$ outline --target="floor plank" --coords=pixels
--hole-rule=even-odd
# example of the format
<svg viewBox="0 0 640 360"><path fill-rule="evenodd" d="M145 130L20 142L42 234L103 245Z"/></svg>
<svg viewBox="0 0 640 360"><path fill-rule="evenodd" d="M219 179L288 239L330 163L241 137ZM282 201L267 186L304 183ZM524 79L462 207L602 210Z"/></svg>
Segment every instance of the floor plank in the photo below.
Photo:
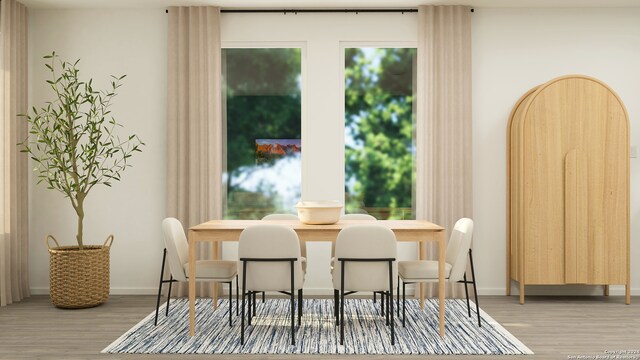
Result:
<svg viewBox="0 0 640 360"><path fill-rule="evenodd" d="M537 354L526 359L566 359L571 355L582 355L594 359L599 355L622 350L634 352L626 358L640 360L640 298L632 298L632 305L624 305L624 297L527 297L526 305L519 305L517 297L493 296L482 296L479 303L485 311ZM101 350L151 312L155 305L155 298L151 296L112 296L107 303L95 308L79 310L64 310L53 307L46 296L34 296L21 302L0 309L0 359L110 359L170 359L178 356L156 355L125 355L99 354ZM270 355L195 355L191 356L179 356L180 359L290 359L291 355L274 356ZM388 358L417 359L425 356L355 356L363 359L373 358L377 359ZM305 355L299 358L326 360L345 356ZM479 358L475 356L434 356L433 358L444 359ZM515 356L499 356L501 360ZM480 356L487 359L492 356Z"/></svg>

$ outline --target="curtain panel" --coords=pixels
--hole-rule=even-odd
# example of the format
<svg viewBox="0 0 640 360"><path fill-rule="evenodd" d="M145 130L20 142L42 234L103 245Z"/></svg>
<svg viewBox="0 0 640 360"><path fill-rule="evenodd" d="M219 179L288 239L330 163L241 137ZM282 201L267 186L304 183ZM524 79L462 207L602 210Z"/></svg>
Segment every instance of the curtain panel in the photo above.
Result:
<svg viewBox="0 0 640 360"><path fill-rule="evenodd" d="M467 6L430 6L418 6L419 27L417 55L418 59L417 146L416 215L418 219L425 219L441 225L450 230L458 219L464 217L472 218L472 199L471 88L471 8ZM460 284L448 284L449 297L464 297L464 287ZM427 258L436 258L437 247L434 243L426 247ZM427 296L437 296L437 284L428 284L426 288Z"/></svg>
<svg viewBox="0 0 640 360"><path fill-rule="evenodd" d="M0 179L0 190L2 221L0 225L0 305L5 306L29 296L28 251L28 158L26 153L21 153L17 144L23 141L27 136L27 121L16 115L27 113L27 8L14 0L2 0L0 4L0 65L2 70L0 74L0 111L2 124L0 128L0 146L2 153L0 157L0 168L2 172Z"/></svg>
<svg viewBox="0 0 640 360"><path fill-rule="evenodd" d="M167 142L167 215L179 219L185 228L213 219L220 219L222 215L222 157L221 64L220 11L218 7L202 6L204 7L169 7L168 12L169 22L168 53ZM204 243L198 248L198 259L208 259L212 257L213 249L211 243ZM197 296L212 296L212 286L205 283L197 283ZM183 296L188 293L186 283L177 285L176 296Z"/></svg>

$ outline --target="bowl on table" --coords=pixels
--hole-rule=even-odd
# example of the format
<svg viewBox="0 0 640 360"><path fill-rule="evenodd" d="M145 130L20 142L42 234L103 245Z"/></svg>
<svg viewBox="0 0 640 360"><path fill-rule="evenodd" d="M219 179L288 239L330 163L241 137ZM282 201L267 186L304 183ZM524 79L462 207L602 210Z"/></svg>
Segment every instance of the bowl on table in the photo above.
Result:
<svg viewBox="0 0 640 360"><path fill-rule="evenodd" d="M315 225L336 223L340 218L341 212L343 205L337 201L300 201L295 206L298 213L298 217L302 223Z"/></svg>

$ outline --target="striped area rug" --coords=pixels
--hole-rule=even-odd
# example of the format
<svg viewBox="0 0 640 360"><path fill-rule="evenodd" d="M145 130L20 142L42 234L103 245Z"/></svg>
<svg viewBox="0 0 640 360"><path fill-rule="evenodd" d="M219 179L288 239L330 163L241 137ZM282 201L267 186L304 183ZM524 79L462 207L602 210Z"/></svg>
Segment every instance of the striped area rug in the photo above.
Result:
<svg viewBox="0 0 640 360"><path fill-rule="evenodd" d="M396 318L396 343L393 347L390 342L390 329L379 314L379 302L375 304L369 299L347 299L345 306L345 346L339 346L339 327L335 326L333 315L333 301L329 299L309 299L304 301L302 325L296 329L296 346L290 345L290 300L278 299L268 299L266 303L258 302L257 313L251 326L245 328L245 346L240 346L240 318L235 316L232 328L228 323L228 300L221 300L218 310L213 312L211 299L198 299L196 303L196 336L189 337L189 309L187 299L178 299L171 302L170 314L166 318L161 306L157 327L153 325L155 312L152 313L102 351L104 353L139 353L152 354L159 353L184 354L438 354L533 354L529 349L481 309L482 327L478 327L472 302L472 316L468 317L465 299L446 299L446 335L443 339L439 336L437 299L426 300L424 312L420 308L417 300L407 300L407 320L406 327Z"/></svg>

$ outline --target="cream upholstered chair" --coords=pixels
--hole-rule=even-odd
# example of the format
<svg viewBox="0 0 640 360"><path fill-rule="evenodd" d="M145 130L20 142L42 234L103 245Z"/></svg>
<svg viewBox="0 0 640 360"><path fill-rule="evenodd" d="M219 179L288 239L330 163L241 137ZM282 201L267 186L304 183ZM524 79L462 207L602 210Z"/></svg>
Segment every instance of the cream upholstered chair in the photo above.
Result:
<svg viewBox="0 0 640 360"><path fill-rule="evenodd" d="M355 213L351 214L345 214L340 217L341 220L378 220L373 216L368 214L360 213Z"/></svg>
<svg viewBox="0 0 640 360"><path fill-rule="evenodd" d="M362 213L355 213L351 214L345 214L340 217L340 220L358 220L373 221L378 220L373 216L368 214ZM332 242L331 256L332 256L330 261L331 270L333 270L333 266L335 258L335 247ZM384 313L384 301L381 301L381 312ZM373 294L373 302L376 303L376 291Z"/></svg>
<svg viewBox="0 0 640 360"><path fill-rule="evenodd" d="M168 282L169 286L166 309L166 315L168 317L171 293L171 284L178 281L183 282L188 281L189 275L189 252L187 239L182 225L179 220L172 218L165 218L162 223L162 229L165 248L163 252L163 256L154 325L157 325L158 312L162 285ZM234 261L216 260L196 260L196 281L220 282L229 284L229 325L232 326L232 282L235 277L237 279L237 263ZM167 256L169 261L169 266L171 275L170 280L164 280L164 269ZM237 292L237 281L236 282L236 294Z"/></svg>
<svg viewBox="0 0 640 360"><path fill-rule="evenodd" d="M263 217L262 220L292 220L299 221L298 216L293 214L284 214L276 213L274 214L270 214ZM302 259L302 266L304 271L306 272L307 260L306 242L300 239L300 247Z"/></svg>
<svg viewBox="0 0 640 360"><path fill-rule="evenodd" d="M476 287L475 275L473 267L472 253L470 248L473 232L474 224L472 220L467 218L462 218L457 221L450 236L446 252L445 277L447 282L459 282L464 284L468 310L468 316L471 316L468 290L467 286L470 282L473 286L475 297L478 325L481 326L481 322ZM432 260L415 260L413 261L400 261L398 265L399 271L399 277L402 281L403 295L403 327L405 324L405 296L406 284L421 282L438 282L438 261ZM472 280L468 281L466 276L467 258L471 261Z"/></svg>
<svg viewBox="0 0 640 360"><path fill-rule="evenodd" d="M340 344L344 344L344 296L360 291L368 291L381 292L390 297L389 308L386 314L386 323L391 325L391 344L395 344L395 338L393 314L393 294L394 284L397 274L397 247L395 235L389 228L375 224L350 225L339 232L337 237L333 272L334 298L336 306L334 310L336 314L339 306L340 310L339 322L340 326ZM339 297L335 296L339 291Z"/></svg>
<svg viewBox="0 0 640 360"><path fill-rule="evenodd" d="M345 214L341 216L340 215L340 220L377 220L376 218L371 215L367 214L363 214L358 213L354 214ZM335 254L335 246L332 242L332 251L331 266L333 266Z"/></svg>
<svg viewBox="0 0 640 360"><path fill-rule="evenodd" d="M291 344L295 345L295 309L294 304L295 292L298 291L298 325L301 321L302 309L302 292L305 274L302 268L299 239L295 231L286 226L271 224L261 224L247 227L240 235L238 253L240 263L239 274L242 280L241 331L241 344L244 344L245 296L251 300L251 295L257 292L268 291L277 291L289 295L291 300ZM248 324L251 325L251 307L247 306L249 310L248 319Z"/></svg>

